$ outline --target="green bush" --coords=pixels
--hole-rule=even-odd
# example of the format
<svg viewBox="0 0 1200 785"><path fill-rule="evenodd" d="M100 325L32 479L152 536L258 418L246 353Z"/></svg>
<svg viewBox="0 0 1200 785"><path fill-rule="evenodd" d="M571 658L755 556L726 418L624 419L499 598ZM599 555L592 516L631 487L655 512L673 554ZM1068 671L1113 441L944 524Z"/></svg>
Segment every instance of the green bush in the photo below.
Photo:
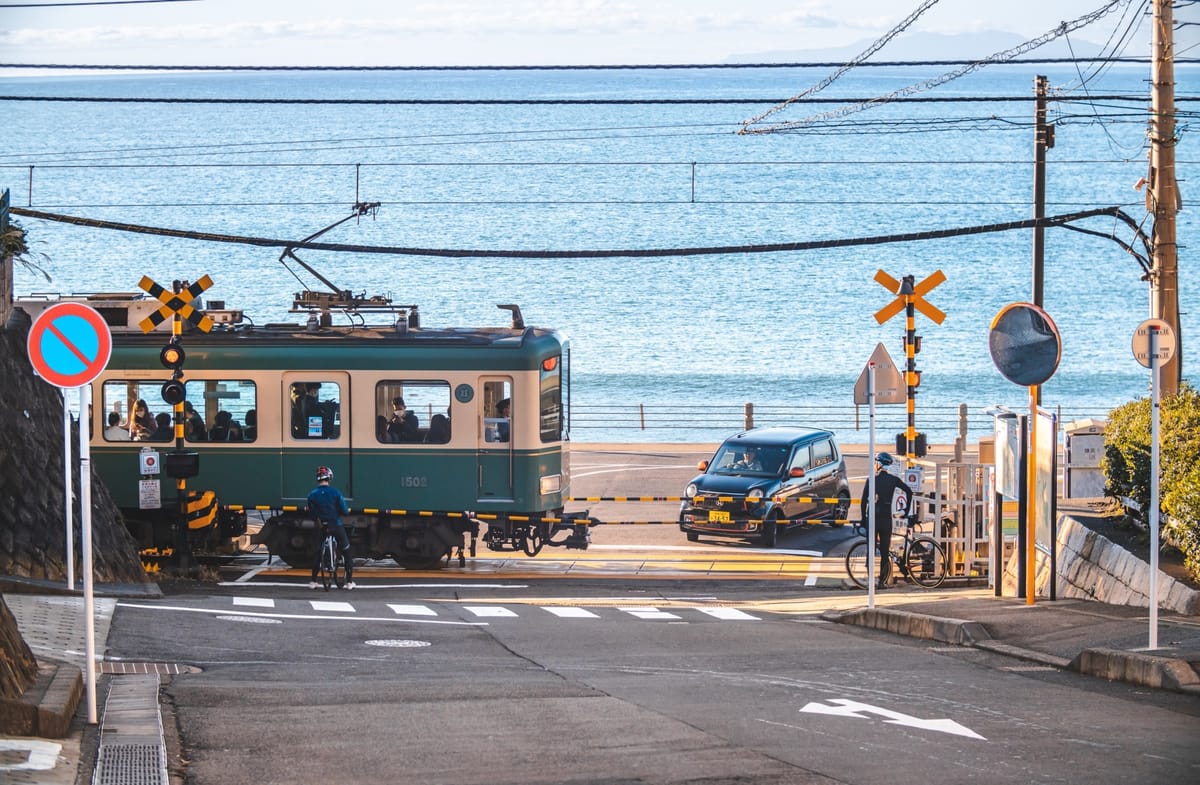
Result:
<svg viewBox="0 0 1200 785"><path fill-rule="evenodd" d="M1162 512L1171 519L1170 527L1162 529L1163 539L1182 549L1189 571L1200 578L1200 393L1185 383L1177 396L1163 399L1160 406L1160 503ZM1138 510L1129 509L1129 516L1142 527L1148 529L1150 517L1151 402L1149 398L1136 400L1111 410L1105 433L1105 448L1101 466L1106 478L1106 495L1117 499L1130 498L1136 503Z"/></svg>

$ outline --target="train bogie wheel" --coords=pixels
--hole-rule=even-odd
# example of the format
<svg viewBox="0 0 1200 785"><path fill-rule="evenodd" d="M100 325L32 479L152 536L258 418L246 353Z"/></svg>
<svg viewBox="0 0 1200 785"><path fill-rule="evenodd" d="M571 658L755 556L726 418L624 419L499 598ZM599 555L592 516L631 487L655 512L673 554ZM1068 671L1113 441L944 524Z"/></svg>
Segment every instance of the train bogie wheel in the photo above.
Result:
<svg viewBox="0 0 1200 785"><path fill-rule="evenodd" d="M390 554L399 566L405 569L418 570L439 569L450 557L450 549L446 548L440 551L426 552L415 549L408 549Z"/></svg>

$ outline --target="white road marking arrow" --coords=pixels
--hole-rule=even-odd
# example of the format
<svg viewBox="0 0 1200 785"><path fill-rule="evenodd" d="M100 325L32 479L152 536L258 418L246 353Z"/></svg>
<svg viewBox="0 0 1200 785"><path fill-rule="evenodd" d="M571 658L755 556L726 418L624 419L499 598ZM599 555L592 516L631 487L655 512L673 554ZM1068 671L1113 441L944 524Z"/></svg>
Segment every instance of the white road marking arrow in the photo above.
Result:
<svg viewBox="0 0 1200 785"><path fill-rule="evenodd" d="M866 719L864 714L868 713L885 717L885 722L984 740L983 736L950 719L922 719L897 712L847 699L832 699L829 703L840 704L835 706L812 702L799 710L805 712Z"/></svg>

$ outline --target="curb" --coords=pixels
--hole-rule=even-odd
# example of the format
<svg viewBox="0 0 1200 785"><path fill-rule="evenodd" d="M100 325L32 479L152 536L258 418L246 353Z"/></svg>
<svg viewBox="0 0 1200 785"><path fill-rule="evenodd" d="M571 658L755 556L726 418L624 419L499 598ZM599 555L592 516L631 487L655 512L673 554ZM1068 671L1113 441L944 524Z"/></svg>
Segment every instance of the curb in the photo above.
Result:
<svg viewBox="0 0 1200 785"><path fill-rule="evenodd" d="M1186 660L1139 652L1133 652L1103 648L1085 649L1071 661L1069 668L1084 674L1112 680L1117 680L1150 687L1195 694L1200 694L1200 677Z"/></svg>
<svg viewBox="0 0 1200 785"><path fill-rule="evenodd" d="M39 672L34 684L22 694L20 699L0 701L0 734L9 735L60 739L66 736L83 693L84 688L82 672L78 667L63 663L39 663Z"/></svg>
<svg viewBox="0 0 1200 785"><path fill-rule="evenodd" d="M1200 677L1187 660L1144 653L1102 648L1087 648L1071 660L993 640L982 623L973 621L881 608L858 608L844 611L832 610L821 613L821 618L831 622L857 625L909 637L931 640L980 649L1086 675L1200 696Z"/></svg>

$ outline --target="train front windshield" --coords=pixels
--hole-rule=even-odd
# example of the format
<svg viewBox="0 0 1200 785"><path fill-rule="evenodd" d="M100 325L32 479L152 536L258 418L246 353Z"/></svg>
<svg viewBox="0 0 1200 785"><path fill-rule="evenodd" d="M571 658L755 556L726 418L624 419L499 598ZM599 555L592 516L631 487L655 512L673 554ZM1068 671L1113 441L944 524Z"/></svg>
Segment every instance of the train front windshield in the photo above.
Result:
<svg viewBox="0 0 1200 785"><path fill-rule="evenodd" d="M566 441L569 437L569 395L567 365L568 353L565 347L563 353L543 360L541 365L539 382L540 398L540 434L542 442Z"/></svg>

